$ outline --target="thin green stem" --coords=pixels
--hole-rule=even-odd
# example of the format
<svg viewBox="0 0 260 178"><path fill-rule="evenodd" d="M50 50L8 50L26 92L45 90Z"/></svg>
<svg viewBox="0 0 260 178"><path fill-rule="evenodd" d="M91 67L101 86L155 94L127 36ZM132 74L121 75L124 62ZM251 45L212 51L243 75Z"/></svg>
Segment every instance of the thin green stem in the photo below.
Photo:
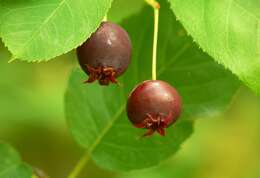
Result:
<svg viewBox="0 0 260 178"><path fill-rule="evenodd" d="M146 4L147 3L155 9L159 9L160 8L160 4L155 0L145 0Z"/></svg>
<svg viewBox="0 0 260 178"><path fill-rule="evenodd" d="M78 177L81 171L88 162L90 158L90 156L88 152L79 160L79 161L69 175L68 178L74 178Z"/></svg>
<svg viewBox="0 0 260 178"><path fill-rule="evenodd" d="M156 80L157 76L157 72L156 74L157 68L157 48L158 34L159 18L159 14L160 4L155 0L145 0L149 5L153 7L154 11L154 29L153 42L153 46L152 63L152 79L155 80Z"/></svg>
<svg viewBox="0 0 260 178"><path fill-rule="evenodd" d="M156 80L157 76L156 69L157 71L157 46L158 36L158 32L159 16L159 10L158 8L154 8L154 31L153 46L153 50L152 65L152 79L155 80Z"/></svg>
<svg viewBox="0 0 260 178"><path fill-rule="evenodd" d="M108 18L106 14L103 19L104 22L108 20Z"/></svg>

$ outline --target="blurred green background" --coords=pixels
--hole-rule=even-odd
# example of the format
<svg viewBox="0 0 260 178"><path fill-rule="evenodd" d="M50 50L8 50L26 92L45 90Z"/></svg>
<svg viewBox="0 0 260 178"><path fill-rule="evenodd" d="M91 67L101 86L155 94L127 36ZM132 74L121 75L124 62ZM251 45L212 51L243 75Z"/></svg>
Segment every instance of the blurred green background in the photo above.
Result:
<svg viewBox="0 0 260 178"><path fill-rule="evenodd" d="M21 154L24 160L33 166L42 169L54 178L64 178L73 167L84 152L73 140L67 128L63 110L63 97L67 82L71 69L77 65L74 51L50 61L46 63L27 63L16 61L9 64L10 54L1 42L0 44L0 139L12 144ZM229 109L220 116L213 118L202 118L196 121L195 126L195 130L191 138L186 141L182 148L174 157L170 158L157 167L143 170L126 173L116 173L100 169L92 161L88 164L82 177L99 178L108 177L115 178L260 178L260 98L256 96L247 88L241 87L230 105ZM139 11L144 4L139 0L128 1L120 0L115 0L109 15L109 19L115 22L119 22L124 18ZM122 9L129 9L123 12Z"/></svg>

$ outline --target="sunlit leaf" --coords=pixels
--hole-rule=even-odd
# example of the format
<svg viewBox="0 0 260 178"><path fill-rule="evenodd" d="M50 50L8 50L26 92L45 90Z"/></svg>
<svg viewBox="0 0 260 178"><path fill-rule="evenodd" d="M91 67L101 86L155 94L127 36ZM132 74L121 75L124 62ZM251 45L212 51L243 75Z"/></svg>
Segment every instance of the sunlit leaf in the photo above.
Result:
<svg viewBox="0 0 260 178"><path fill-rule="evenodd" d="M259 94L260 92L260 0L168 0L171 2L171 6L177 17L182 23L188 32L200 46L218 62L222 64L229 69L241 79L246 84Z"/></svg>
<svg viewBox="0 0 260 178"><path fill-rule="evenodd" d="M18 58L27 61L44 61L67 52L81 44L89 37L92 32L96 30L109 8L112 0L36 0L38 1L32 0L0 0L0 7L1 17L0 32L3 41L13 55L13 58Z"/></svg>

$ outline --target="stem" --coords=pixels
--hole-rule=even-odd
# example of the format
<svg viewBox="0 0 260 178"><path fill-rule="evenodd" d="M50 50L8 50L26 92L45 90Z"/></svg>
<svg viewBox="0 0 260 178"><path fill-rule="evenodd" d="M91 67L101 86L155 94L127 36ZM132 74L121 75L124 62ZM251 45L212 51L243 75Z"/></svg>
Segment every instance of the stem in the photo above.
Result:
<svg viewBox="0 0 260 178"><path fill-rule="evenodd" d="M147 3L155 9L159 9L160 8L160 4L155 0L145 0L146 2Z"/></svg>
<svg viewBox="0 0 260 178"><path fill-rule="evenodd" d="M154 31L153 42L153 46L152 63L152 79L155 80L156 80L157 74L156 75L157 58L156 60L157 56L157 48L158 34L159 18L159 14L160 4L155 0L145 0L149 5L153 7L154 11Z"/></svg>
<svg viewBox="0 0 260 178"><path fill-rule="evenodd" d="M152 66L152 79L155 80L156 80L156 75L157 77L156 71L157 61L156 57L157 59L157 46L158 36L158 32L159 16L159 9L155 8L154 9L154 31L153 46L153 51Z"/></svg>
<svg viewBox="0 0 260 178"><path fill-rule="evenodd" d="M105 15L103 19L103 20L105 23L108 19L107 15Z"/></svg>
<svg viewBox="0 0 260 178"><path fill-rule="evenodd" d="M68 178L75 178L79 175L81 171L88 162L90 158L90 156L88 152L79 160L79 161L69 175Z"/></svg>

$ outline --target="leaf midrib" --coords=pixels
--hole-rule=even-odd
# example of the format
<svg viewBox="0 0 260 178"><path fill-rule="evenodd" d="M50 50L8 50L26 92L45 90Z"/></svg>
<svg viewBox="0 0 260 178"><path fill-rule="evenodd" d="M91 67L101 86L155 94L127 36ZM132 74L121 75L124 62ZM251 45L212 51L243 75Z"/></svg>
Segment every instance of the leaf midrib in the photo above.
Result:
<svg viewBox="0 0 260 178"><path fill-rule="evenodd" d="M88 152L89 152L90 155L101 142L102 140L108 132L112 127L119 117L123 112L125 107L125 104L123 104L119 109L115 115L113 117L109 123L108 121L108 124L104 127L99 135L95 141L90 147Z"/></svg>
<svg viewBox="0 0 260 178"><path fill-rule="evenodd" d="M4 170L5 171L0 172L0 176L2 176L6 173L11 170L19 167L21 165L18 164L14 164L16 165L11 166Z"/></svg>

